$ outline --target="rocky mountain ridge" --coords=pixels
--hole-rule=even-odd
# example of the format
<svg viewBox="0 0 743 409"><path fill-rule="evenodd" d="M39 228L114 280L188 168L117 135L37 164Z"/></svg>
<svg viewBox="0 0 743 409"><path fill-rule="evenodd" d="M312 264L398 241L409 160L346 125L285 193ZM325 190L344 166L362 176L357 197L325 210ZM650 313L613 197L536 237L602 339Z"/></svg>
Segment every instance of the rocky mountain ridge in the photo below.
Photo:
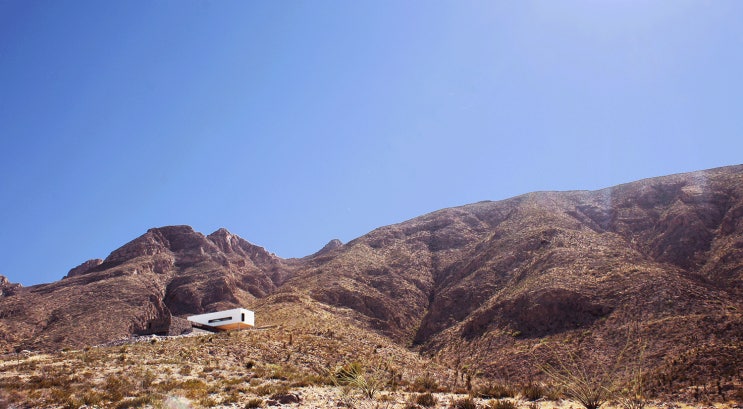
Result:
<svg viewBox="0 0 743 409"><path fill-rule="evenodd" d="M743 334L743 165L698 172L648 179L597 191L537 192L497 202L484 202L441 210L401 223L379 228L346 244L334 240L313 255L300 259L282 259L222 228L206 236L185 225L154 228L111 253L105 260L92 260L72 269L63 281L24 288L16 287L0 296L0 346L6 350L62 348L96 344L136 333L155 321L238 306L256 310L259 323L285 325L294 319L341 321L356 328L360 336L375 334L441 361L461 363L470 359L480 372L491 377L520 378L534 375L524 370L543 342L554 341L577 347L602 344L601 349L617 348L628 329L649 343L648 358L659 380L679 370L679 365L697 366L713 358L730 362L714 376L720 378L740 376L743 354L740 345ZM688 370L690 379L710 377Z"/></svg>

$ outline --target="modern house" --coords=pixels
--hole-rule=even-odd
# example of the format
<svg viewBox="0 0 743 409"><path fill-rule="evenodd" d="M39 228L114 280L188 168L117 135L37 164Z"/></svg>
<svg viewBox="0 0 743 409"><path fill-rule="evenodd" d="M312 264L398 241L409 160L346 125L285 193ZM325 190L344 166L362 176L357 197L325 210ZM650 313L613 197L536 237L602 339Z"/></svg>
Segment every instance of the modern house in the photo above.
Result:
<svg viewBox="0 0 743 409"><path fill-rule="evenodd" d="M254 327L255 323L254 318L254 312L243 308L237 308L228 310L210 313L191 316L187 317L193 327L202 329L213 332L220 331L225 331L245 329Z"/></svg>

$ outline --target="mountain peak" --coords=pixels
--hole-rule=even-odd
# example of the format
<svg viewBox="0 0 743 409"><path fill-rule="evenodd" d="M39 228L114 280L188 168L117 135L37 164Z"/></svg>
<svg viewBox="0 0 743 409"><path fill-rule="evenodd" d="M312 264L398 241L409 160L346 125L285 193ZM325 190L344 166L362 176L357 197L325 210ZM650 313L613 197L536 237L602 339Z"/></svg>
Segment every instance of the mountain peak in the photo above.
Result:
<svg viewBox="0 0 743 409"><path fill-rule="evenodd" d="M333 239L327 243L324 247L314 254L313 255L313 256L317 256L326 254L338 248L343 246L343 244L340 240L336 239Z"/></svg>
<svg viewBox="0 0 743 409"><path fill-rule="evenodd" d="M223 227L220 227L220 228L209 235L210 236L232 236L233 234L227 229Z"/></svg>

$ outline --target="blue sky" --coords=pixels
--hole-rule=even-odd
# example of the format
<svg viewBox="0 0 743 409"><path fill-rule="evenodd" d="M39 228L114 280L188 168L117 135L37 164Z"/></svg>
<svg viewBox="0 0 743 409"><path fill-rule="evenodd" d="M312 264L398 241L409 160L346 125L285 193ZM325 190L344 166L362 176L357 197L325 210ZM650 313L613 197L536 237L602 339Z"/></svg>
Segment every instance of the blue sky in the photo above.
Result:
<svg viewBox="0 0 743 409"><path fill-rule="evenodd" d="M596 189L648 177L743 163L743 2L737 1L370 1L64 1L0 0L0 273L26 285L54 281L86 259L101 258L152 227L185 223L206 234L223 227L283 257L301 257L317 250L334 237L347 242L371 230L442 208L484 200L497 200L536 190Z"/></svg>

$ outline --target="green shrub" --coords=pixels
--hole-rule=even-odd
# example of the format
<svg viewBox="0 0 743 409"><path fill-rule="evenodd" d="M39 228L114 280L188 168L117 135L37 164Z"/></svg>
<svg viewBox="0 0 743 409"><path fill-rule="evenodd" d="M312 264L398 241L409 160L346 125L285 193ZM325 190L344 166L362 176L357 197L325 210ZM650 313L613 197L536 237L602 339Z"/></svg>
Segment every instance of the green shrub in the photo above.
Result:
<svg viewBox="0 0 743 409"><path fill-rule="evenodd" d="M345 386L350 386L359 389L365 397L372 399L379 390L383 384L379 374L374 372L370 373L366 372L360 362L349 363L335 370L333 377L338 385Z"/></svg>

